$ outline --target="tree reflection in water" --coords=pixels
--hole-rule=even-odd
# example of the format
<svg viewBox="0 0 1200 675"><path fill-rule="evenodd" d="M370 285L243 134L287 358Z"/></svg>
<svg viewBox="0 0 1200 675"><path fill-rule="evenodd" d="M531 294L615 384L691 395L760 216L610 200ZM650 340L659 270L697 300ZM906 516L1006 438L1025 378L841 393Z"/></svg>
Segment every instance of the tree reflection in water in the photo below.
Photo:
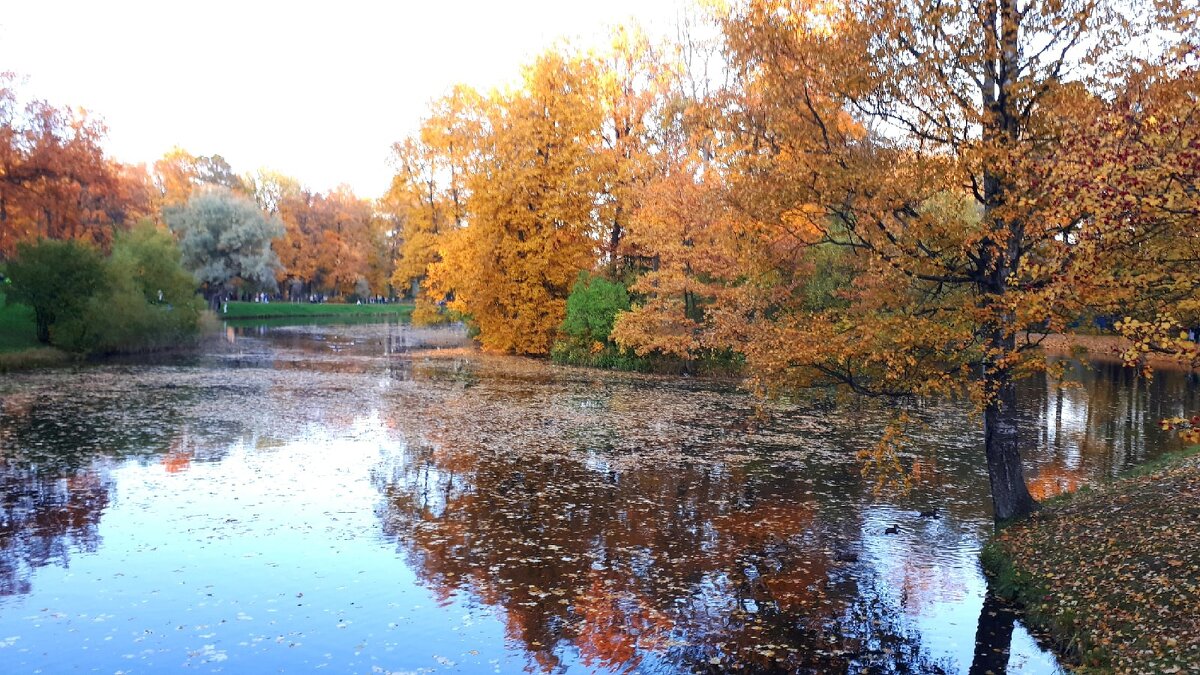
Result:
<svg viewBox="0 0 1200 675"><path fill-rule="evenodd" d="M59 387L34 394L12 394L0 400L0 595L29 594L35 568L53 564L68 568L73 554L95 552L100 547L99 524L116 485L110 471L126 459L161 463L168 473L186 470L200 446L206 461L218 461L234 436L235 427L228 424L211 425L201 434L191 432L177 409L189 404L195 392L176 389L149 388L129 382L98 395L79 396L71 387ZM94 384L115 384L120 378L99 378Z"/></svg>
<svg viewBox="0 0 1200 675"><path fill-rule="evenodd" d="M30 592L32 569L50 564L68 566L72 552L94 552L100 544L97 528L102 513L108 504L112 484L103 468L99 466L63 477L55 475L42 475L36 468L14 466L5 460L0 460L0 595L16 595Z"/></svg>
<svg viewBox="0 0 1200 675"><path fill-rule="evenodd" d="M379 512L386 532L395 538L420 578L443 599L462 592L502 609L509 639L525 646L537 670L552 671L560 666L560 650L574 649L585 666L616 671L659 664L686 671L829 672L863 668L879 672L903 671L921 664L938 669L922 655L918 639L895 618L901 616L879 591L864 586L851 571L855 563L837 561L836 541L816 522L818 508L736 468L684 464L664 470L598 471L563 456L539 463L503 455L424 445L410 449L405 464L375 479L385 498Z"/></svg>
<svg viewBox="0 0 1200 675"><path fill-rule="evenodd" d="M964 412L938 404L924 410L931 425L917 438L918 452L906 458L915 471L916 496L893 503L887 517L910 518L911 540L881 538L883 526L847 449L869 437L879 417L868 408L843 413L846 430L780 409L775 418L742 425L753 409L701 390L658 389L620 388L531 365L496 374L487 361L420 366L408 374L422 380L422 396L405 398L395 426L412 441L401 464L374 478L383 495L380 520L422 580L442 598L464 594L502 610L509 639L526 649L534 670L554 671L575 656L587 667L616 671L887 672L956 672L956 664L934 660L911 619L939 603L958 602L979 592L975 556L990 517L977 501L984 484L954 425ZM1070 487L1112 472L1118 458L1102 421L1133 414L1141 431L1153 409L1129 408L1151 392L1132 390L1114 373L1103 371L1078 387L1044 379L1027 382L1030 428L1041 429L1052 406L1050 392L1078 392L1083 427L1099 437L1092 443L1050 436L1031 440L1039 446L1058 442L1059 449L1033 455L1034 482ZM978 616L973 668L978 672L1005 672L1016 616L989 598ZM1155 397L1186 406L1187 388L1170 376ZM937 503L944 520L917 520L910 504ZM1133 460L1145 459L1147 438L1136 438ZM886 562L866 559L882 545ZM965 552L963 559L946 562L946 552Z"/></svg>

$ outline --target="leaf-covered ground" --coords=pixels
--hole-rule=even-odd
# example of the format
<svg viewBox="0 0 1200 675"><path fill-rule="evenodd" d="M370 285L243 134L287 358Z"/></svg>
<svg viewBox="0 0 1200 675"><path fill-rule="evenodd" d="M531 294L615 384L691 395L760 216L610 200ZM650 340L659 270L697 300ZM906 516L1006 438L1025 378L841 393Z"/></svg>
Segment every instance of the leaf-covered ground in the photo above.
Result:
<svg viewBox="0 0 1200 675"><path fill-rule="evenodd" d="M1193 455L1150 473L1130 478L1057 502L1029 521L1008 527L997 538L992 552L999 565L1002 584L1008 584L1025 603L1031 616L1049 629L1078 659L1083 672L1148 673L1200 673L1200 456Z"/></svg>

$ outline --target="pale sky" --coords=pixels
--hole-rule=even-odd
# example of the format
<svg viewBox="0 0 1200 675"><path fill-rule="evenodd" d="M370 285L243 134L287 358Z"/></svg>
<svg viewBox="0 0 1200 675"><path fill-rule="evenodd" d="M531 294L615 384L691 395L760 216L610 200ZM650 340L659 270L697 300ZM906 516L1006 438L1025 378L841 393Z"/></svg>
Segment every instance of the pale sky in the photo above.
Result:
<svg viewBox="0 0 1200 675"><path fill-rule="evenodd" d="M486 0L332 0L325 2L258 0L13 0L0 12L0 71L13 71L26 80L18 85L20 95L83 108L103 118L109 128L108 152L121 162L151 163L176 144L196 155L222 154L240 174L266 167L293 176L310 187L322 191L347 182L361 197L380 197L393 175L387 161L391 144L414 131L429 102L460 81L484 89L516 81L521 65L562 37L581 39L583 44L595 44L611 25L635 19L653 34L671 32L676 15L689 0L514 0L490 2Z"/></svg>

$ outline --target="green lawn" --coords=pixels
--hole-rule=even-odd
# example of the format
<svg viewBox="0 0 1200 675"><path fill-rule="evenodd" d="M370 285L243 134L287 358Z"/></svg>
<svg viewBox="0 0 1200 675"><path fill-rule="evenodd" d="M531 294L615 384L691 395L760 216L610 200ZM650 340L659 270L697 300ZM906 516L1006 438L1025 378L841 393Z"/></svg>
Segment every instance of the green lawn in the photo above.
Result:
<svg viewBox="0 0 1200 675"><path fill-rule="evenodd" d="M241 302L228 302L224 313L220 314L221 318L230 319L312 317L365 316L377 316L383 318L394 318L407 319L413 311L413 305L408 303L396 304L373 304L299 303L277 302L267 303Z"/></svg>
<svg viewBox="0 0 1200 675"><path fill-rule="evenodd" d="M4 293L0 293L0 352L14 352L43 346L36 340L36 329L33 311L29 308L23 305L7 303Z"/></svg>

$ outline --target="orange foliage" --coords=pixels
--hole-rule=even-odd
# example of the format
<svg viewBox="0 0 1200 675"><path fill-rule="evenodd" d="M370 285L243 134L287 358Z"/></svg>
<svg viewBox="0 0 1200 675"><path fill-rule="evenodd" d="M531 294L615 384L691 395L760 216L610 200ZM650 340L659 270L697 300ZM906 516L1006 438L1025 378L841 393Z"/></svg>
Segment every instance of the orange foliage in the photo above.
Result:
<svg viewBox="0 0 1200 675"><path fill-rule="evenodd" d="M295 181L279 181L274 193L279 217L285 228L285 235L274 242L273 246L284 268L279 277L282 287L291 295L297 297L316 292L339 296L356 293L364 283L370 293L386 295L387 276L376 251L383 243L383 234L370 202L357 197L345 185L324 194L301 188Z"/></svg>
<svg viewBox="0 0 1200 675"><path fill-rule="evenodd" d="M1130 362L1153 350L1198 359L1200 352L1180 335L1183 321L1198 319L1195 220L1200 211L1198 139L1196 51L1185 41L1153 58L1121 60L1115 48L1137 38L1143 24L1121 20L1128 8L1118 3L1067 2L1017 13L1010 2L977 3L756 0L737 6L724 20L724 35L737 85L702 103L712 129L694 130L695 167L667 179L665 200L646 200L647 247L660 263L637 284L648 300L618 324L616 335L626 345L681 354L724 346L743 353L754 374L776 389L828 384L879 396L971 394L984 414L996 512L1001 519L1025 514L1034 506L1019 466L1014 380L1045 366L1025 328L1062 332L1086 314L1128 316L1119 326L1135 340ZM844 250L852 273L830 301L812 306L813 256L832 247ZM1102 77L1072 81L1059 77L1064 68L1096 73L1123 72L1120 83L1110 89ZM1165 32L1176 25L1166 12L1148 30ZM1075 39L1100 46L1095 52L1065 48Z"/></svg>
<svg viewBox="0 0 1200 675"><path fill-rule="evenodd" d="M111 240L114 230L126 227L149 212L144 172L115 163L105 157L101 145L105 132L105 127L82 110L56 107L44 101L33 101L21 107L10 74L0 74L0 258L11 253L17 241L40 237L87 240L106 246Z"/></svg>
<svg viewBox="0 0 1200 675"><path fill-rule="evenodd" d="M428 287L436 297L454 296L449 306L465 315L480 329L480 339L486 348L526 354L547 354L553 335L565 315L565 300L579 271L590 267L595 254L592 211L599 185L591 168L592 148L599 133L599 112L593 92L594 65L582 59L553 53L544 55L526 71L523 90L494 95L482 103L486 129L476 144L482 169L471 174L467 181L470 192L468 225L443 235L439 261L429 268Z"/></svg>

